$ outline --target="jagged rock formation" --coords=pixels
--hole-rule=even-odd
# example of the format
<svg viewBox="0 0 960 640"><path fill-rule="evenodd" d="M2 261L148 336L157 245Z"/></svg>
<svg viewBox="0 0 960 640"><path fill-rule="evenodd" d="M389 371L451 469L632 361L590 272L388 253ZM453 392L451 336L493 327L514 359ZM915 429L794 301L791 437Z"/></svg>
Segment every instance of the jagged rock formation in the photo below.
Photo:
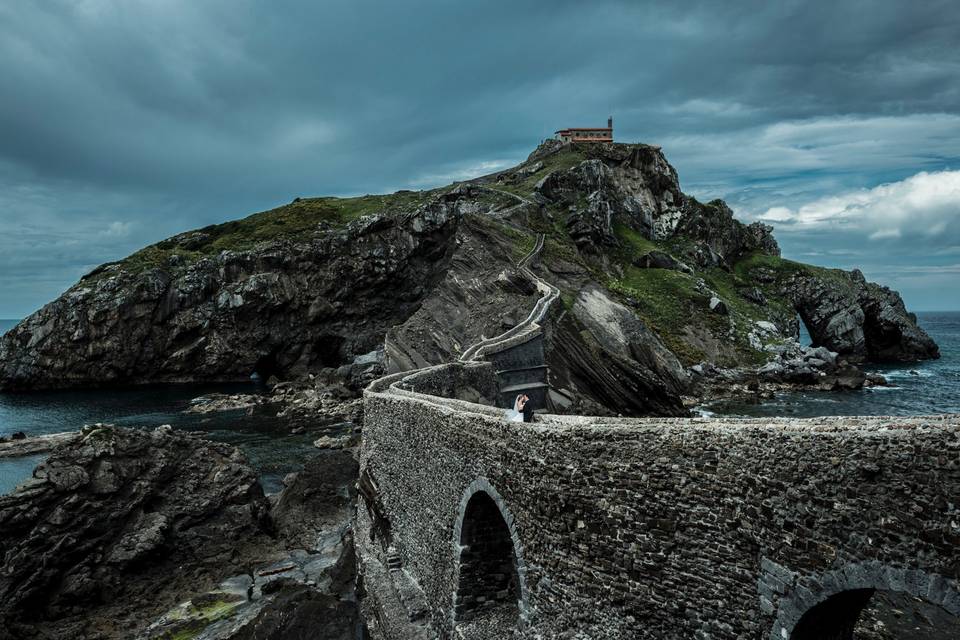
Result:
<svg viewBox="0 0 960 640"><path fill-rule="evenodd" d="M534 196L541 203L561 203L573 207L566 223L571 236L579 247L597 250L599 246L616 244L614 225L618 220L636 228L648 238L666 238L674 231L687 198L681 193L676 172L666 161L659 148L646 145L613 145L595 147L601 152L567 170L550 172L535 185ZM557 147L556 152L563 151L564 147Z"/></svg>
<svg viewBox="0 0 960 640"><path fill-rule="evenodd" d="M437 284L418 310L403 322L390 329L386 338L386 354L389 372L413 369L446 361L459 355L467 344L498 334L519 322L529 311L538 297L535 286L515 271L515 263L522 250L515 237L504 236L503 229L482 218L473 217L462 221L456 233L453 252L444 278Z"/></svg>
<svg viewBox="0 0 960 640"><path fill-rule="evenodd" d="M573 411L586 414L607 414L613 411L644 415L686 415L680 397L687 389L689 378L678 359L645 324L626 307L613 300L598 287L583 290L575 301L571 312L559 321L555 330L549 336L549 363L553 385L562 389L575 389L577 393L570 394L574 400Z"/></svg>
<svg viewBox="0 0 960 640"><path fill-rule="evenodd" d="M280 534L287 539L290 546L308 548L315 546L317 532L329 529L345 518L349 518L356 500L355 482L358 476L358 463L349 452L334 450L322 452L307 461L303 469L290 479L285 490L280 494L271 512L271 516Z"/></svg>
<svg viewBox="0 0 960 640"><path fill-rule="evenodd" d="M780 256L780 249L772 234L773 228L758 221L747 226L734 219L732 210L721 200L715 200L704 205L691 198L686 200L682 216L674 232L678 236L694 241L693 245L687 248L685 254L690 260L701 267L721 267L729 269L729 265L738 259L755 252L772 256Z"/></svg>
<svg viewBox="0 0 960 640"><path fill-rule="evenodd" d="M899 294L886 287L867 282L859 269L848 272L831 272L829 279L813 274L798 274L789 279L785 293L790 296L816 344L823 345L856 361L913 361L939 357L939 349L933 340L917 326L915 316L908 313Z"/></svg>
<svg viewBox="0 0 960 640"><path fill-rule="evenodd" d="M690 381L681 369L702 362L721 367L761 367L798 337L798 313L816 342L851 362L937 358L937 349L894 292L853 275L783 260L769 225L741 223L721 200L702 203L682 193L677 173L657 147L640 144L567 144L547 140L520 166L442 189L349 199L310 198L232 223L182 234L97 270L0 339L0 389L21 389L170 381L242 379L254 372L288 379L314 372L335 387L337 375L354 394L371 359L393 371L450 361L468 344L521 322L537 297L531 284L513 266L541 233L546 239L536 274L560 288L563 305L548 320L547 343L552 378L569 411L591 406L590 413L679 414ZM603 321L593 312L603 297Z"/></svg>
<svg viewBox="0 0 960 640"><path fill-rule="evenodd" d="M0 498L0 552L4 559L4 570L0 576L0 618L15 637L82 637L86 635L116 637L150 621L145 615L169 602L176 589L199 588L232 568L235 572L270 539L269 506L255 474L235 447L201 440L163 426L151 432L99 426L86 429L79 441L56 449L17 492ZM189 572L177 569L188 563Z"/></svg>
<svg viewBox="0 0 960 640"><path fill-rule="evenodd" d="M95 425L57 448L16 493L0 497L0 550L5 562L0 578L0 638L155 639L184 638L276 640L307 637L354 638L361 623L354 593L355 563L349 522L355 508L357 463L350 451L325 451L307 461L303 470L287 477L282 493L266 498L254 472L238 449L163 427L151 431ZM209 627L218 627L216 632L198 634Z"/></svg>
<svg viewBox="0 0 960 640"><path fill-rule="evenodd" d="M130 262L103 266L9 332L0 340L0 388L12 389L195 380L239 380L255 373L288 377L323 367L336 367L379 347L387 328L404 320L418 305L444 271L450 237L457 225L457 194L437 198L427 206L393 216L373 215L338 228L317 224L305 237L286 237L244 250L226 250L185 260L181 251L197 250L197 233L183 234L157 246L167 254L156 265L140 269Z"/></svg>
<svg viewBox="0 0 960 640"><path fill-rule="evenodd" d="M599 412L620 411L638 414L685 415L680 398L688 380L678 360L634 313L607 297L597 285L589 285L589 274L580 267L575 267L563 277L573 287L590 286L589 295L577 304L573 314L557 320L560 326L548 339L551 383L564 397L587 400L578 407L588 406ZM508 330L528 314L539 295L532 283L514 271L513 259L519 253L502 231L474 219L461 225L457 233L457 248L445 278L438 284L430 297L410 319L388 332L386 347L391 371L408 370L457 358L466 345ZM550 408L576 410L572 405Z"/></svg>

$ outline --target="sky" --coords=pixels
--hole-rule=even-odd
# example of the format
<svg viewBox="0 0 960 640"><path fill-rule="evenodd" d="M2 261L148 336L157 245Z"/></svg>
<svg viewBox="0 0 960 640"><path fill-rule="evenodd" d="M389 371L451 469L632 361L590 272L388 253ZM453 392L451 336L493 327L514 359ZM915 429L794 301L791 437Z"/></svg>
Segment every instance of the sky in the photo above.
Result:
<svg viewBox="0 0 960 640"><path fill-rule="evenodd" d="M431 2L192 0L38 0L0 5L0 317L21 318L57 296L89 269L179 232L271 208L299 196L364 194L430 187L512 166L560 127L601 125L613 115L617 140L660 145L679 173L683 190L701 199L724 198L741 220L772 223L785 257L828 266L862 269L868 278L898 289L913 310L960 309L960 6L954 1L654 2L599 0Z"/></svg>

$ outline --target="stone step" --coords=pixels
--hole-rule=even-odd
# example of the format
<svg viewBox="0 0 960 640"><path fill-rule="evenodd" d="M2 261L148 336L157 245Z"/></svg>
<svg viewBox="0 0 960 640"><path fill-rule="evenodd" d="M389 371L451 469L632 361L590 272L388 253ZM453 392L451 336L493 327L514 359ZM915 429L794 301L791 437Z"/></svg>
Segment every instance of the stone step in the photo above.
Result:
<svg viewBox="0 0 960 640"><path fill-rule="evenodd" d="M522 383L501 388L501 394L516 393L533 390L537 391L547 389L549 385L543 382L532 382L530 383Z"/></svg>

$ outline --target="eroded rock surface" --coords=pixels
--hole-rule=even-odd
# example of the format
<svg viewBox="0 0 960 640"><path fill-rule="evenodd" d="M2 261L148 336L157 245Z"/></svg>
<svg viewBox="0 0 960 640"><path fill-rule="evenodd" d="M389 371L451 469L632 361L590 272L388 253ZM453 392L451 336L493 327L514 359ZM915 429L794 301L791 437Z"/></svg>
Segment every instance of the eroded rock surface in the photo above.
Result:
<svg viewBox="0 0 960 640"><path fill-rule="evenodd" d="M0 550L5 562L0 578L0 615L6 628L20 638L130 636L173 600L178 589L203 589L232 567L235 573L253 555L261 557L261 546L268 543L273 529L268 504L255 474L235 447L210 442L162 427L150 432L104 426L86 428L80 440L57 448L34 472L34 478L10 495L0 497Z"/></svg>
<svg viewBox="0 0 960 640"><path fill-rule="evenodd" d="M790 279L785 292L791 297L815 344L822 345L855 361L869 361L878 362L901 361L908 362L939 357L939 347L916 323L916 317L907 312L902 299L898 293L880 285L867 282L859 269L849 272L829 271L830 277L813 274L799 274Z"/></svg>
<svg viewBox="0 0 960 640"><path fill-rule="evenodd" d="M256 371L264 377L298 375L313 369L339 366L380 346L387 329L409 317L444 271L449 242L458 221L456 195L438 198L409 215L364 217L340 229L319 227L307 237L266 242L244 251L225 251L187 263L175 252L161 265L138 272L129 266L107 265L84 279L0 338L0 389L29 389L191 380L244 380ZM194 236L187 234L169 240L175 251L187 251Z"/></svg>
<svg viewBox="0 0 960 640"><path fill-rule="evenodd" d="M540 201L550 203L562 202L572 208L566 222L571 235L578 246L590 249L617 244L613 226L618 220L636 228L650 238L664 238L672 234L682 214L685 197L680 190L679 181L675 170L666 160L659 147L644 145L596 145L590 149L594 156L567 170L551 172L536 184L535 194Z"/></svg>

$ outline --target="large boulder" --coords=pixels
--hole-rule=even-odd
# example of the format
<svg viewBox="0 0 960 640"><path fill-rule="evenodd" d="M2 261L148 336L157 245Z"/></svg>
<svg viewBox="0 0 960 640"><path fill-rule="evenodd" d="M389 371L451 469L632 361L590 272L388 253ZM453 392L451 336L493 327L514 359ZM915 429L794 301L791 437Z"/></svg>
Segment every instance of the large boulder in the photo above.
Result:
<svg viewBox="0 0 960 640"><path fill-rule="evenodd" d="M358 476L358 462L348 450L328 450L321 452L306 462L303 470L290 477L283 492L279 496L271 514L278 532L291 546L310 548L316 543L317 532L334 528L338 523L349 519L356 497L356 480Z"/></svg>
<svg viewBox="0 0 960 640"><path fill-rule="evenodd" d="M632 261L633 265L639 268L650 268L674 270L693 275L693 271L689 266L678 260L671 255L661 251L654 250L640 256Z"/></svg>
<svg viewBox="0 0 960 640"><path fill-rule="evenodd" d="M91 624L144 625L183 588L201 589L224 573L238 573L249 552L269 539L272 529L268 505L256 475L240 452L232 446L210 442L163 427L150 431L98 426L87 429L77 441L57 448L34 472L34 477L12 494L0 497L0 554L4 559L4 570L0 575L0 620L19 637L46 631L53 637L82 637Z"/></svg>
<svg viewBox="0 0 960 640"><path fill-rule="evenodd" d="M858 299L864 314L864 329L865 343L869 360L876 362L897 361L910 361L934 358L939 358L939 346L918 326L916 316L906 310L903 300L897 292L879 284L865 282L861 273L855 269L854 276L862 286L859 292Z"/></svg>

